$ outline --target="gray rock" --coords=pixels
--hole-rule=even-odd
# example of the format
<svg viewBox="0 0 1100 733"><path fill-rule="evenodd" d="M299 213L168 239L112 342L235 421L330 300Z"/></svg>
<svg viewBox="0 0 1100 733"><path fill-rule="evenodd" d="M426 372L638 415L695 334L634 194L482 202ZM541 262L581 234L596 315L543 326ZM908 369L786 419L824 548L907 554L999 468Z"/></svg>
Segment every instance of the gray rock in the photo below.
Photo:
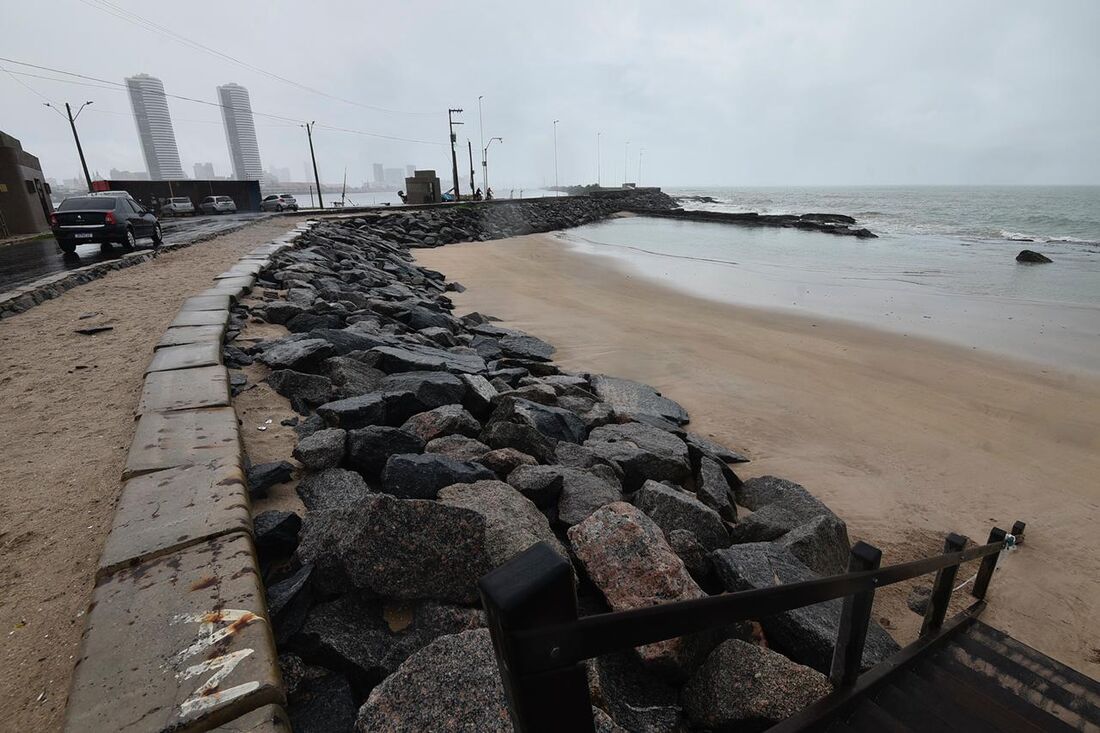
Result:
<svg viewBox="0 0 1100 733"><path fill-rule="evenodd" d="M266 380L277 393L289 399L293 409L300 414L306 414L313 408L330 400L333 392L333 385L327 377L288 370L276 370L271 373Z"/></svg>
<svg viewBox="0 0 1100 733"><path fill-rule="evenodd" d="M773 476L767 475L745 481L735 490L737 502L755 512L765 506L776 504L787 509L804 521L816 516L831 512L824 504L799 484Z"/></svg>
<svg viewBox="0 0 1100 733"><path fill-rule="evenodd" d="M556 505L561 492L564 481L561 468L557 466L522 465L515 468L507 477L508 484L525 497L530 500L539 508L546 509Z"/></svg>
<svg viewBox="0 0 1100 733"><path fill-rule="evenodd" d="M673 488L649 479L634 496L634 503L661 527L666 536L674 530L686 530L693 533L701 545L709 550L713 550L728 546L730 539L719 514L685 491Z"/></svg>
<svg viewBox="0 0 1100 733"><path fill-rule="evenodd" d="M307 564L289 577L266 588L268 615L276 643L283 645L300 629L313 602L313 596L309 582L313 567Z"/></svg>
<svg viewBox="0 0 1100 733"><path fill-rule="evenodd" d="M319 471L339 465L343 459L345 452L346 431L339 429L325 429L316 432L300 440L293 451L293 456L307 468L314 471Z"/></svg>
<svg viewBox="0 0 1100 733"><path fill-rule="evenodd" d="M400 395L386 395L376 392L345 398L319 405L316 411L326 424L348 429L385 424L388 404L397 404L400 399Z"/></svg>
<svg viewBox="0 0 1100 733"><path fill-rule="evenodd" d="M553 462L555 443L550 439L531 426L504 421L489 422L481 432L479 439L494 449L513 448L523 453L530 455L540 462L547 463Z"/></svg>
<svg viewBox="0 0 1100 733"><path fill-rule="evenodd" d="M276 343L266 349L257 356L258 360L273 369L288 369L300 372L310 372L324 360L334 353L332 345L321 339L307 339L291 340L287 339Z"/></svg>
<svg viewBox="0 0 1100 733"><path fill-rule="evenodd" d="M537 403L527 399L506 396L501 399L489 422L507 421L531 427L554 442L563 441L578 443L583 442L587 434L587 430L582 420L575 414L567 410Z"/></svg>
<svg viewBox="0 0 1100 733"><path fill-rule="evenodd" d="M481 425L469 412L459 405L445 405L440 407L413 415L400 427L405 430L417 436L426 443L440 437L456 434L472 438L480 433Z"/></svg>
<svg viewBox="0 0 1100 733"><path fill-rule="evenodd" d="M1036 263L1040 264L1045 263L1051 263L1054 261L1043 254L1030 250L1025 249L1018 253L1015 259L1017 262L1026 263Z"/></svg>
<svg viewBox="0 0 1100 733"><path fill-rule="evenodd" d="M742 453L727 448L705 438L697 433L686 431L684 438L688 445L703 454L723 463L741 463L748 462L749 458Z"/></svg>
<svg viewBox="0 0 1100 733"><path fill-rule="evenodd" d="M824 675L763 647L738 640L728 640L716 647L683 688L682 698L685 712L694 726L711 731L762 731L798 712L833 690Z"/></svg>
<svg viewBox="0 0 1100 733"><path fill-rule="evenodd" d="M371 353L377 357L379 368L388 373L416 371L443 371L458 373L480 374L486 371L485 361L471 349L466 352L457 349L442 349L424 345L408 344L403 347L382 346L371 349Z"/></svg>
<svg viewBox="0 0 1100 733"><path fill-rule="evenodd" d="M385 494L372 494L359 507L307 512L296 557L303 563L312 563L321 589L326 592L345 592L349 586L395 599L436 599L469 604L478 600L477 580L492 568L485 546L485 518L476 512L431 501L399 499Z"/></svg>
<svg viewBox="0 0 1100 733"><path fill-rule="evenodd" d="M612 409L619 414L630 416L647 415L670 421L676 424L688 423L689 418L687 412L677 403L664 397L652 387L631 380L603 375L592 375L591 382L593 389L600 400L611 405Z"/></svg>
<svg viewBox="0 0 1100 733"><path fill-rule="evenodd" d="M615 723L634 733L680 733L683 729L678 690L660 679L646 672L633 651L626 650L600 656L589 661L591 696L594 703L607 710Z"/></svg>
<svg viewBox="0 0 1100 733"><path fill-rule="evenodd" d="M353 326L348 328L317 327L309 331L310 338L320 338L330 343L333 347L334 352L339 355L345 355L354 352L364 351L382 345L387 345L395 339L387 335L369 333L358 327ZM340 325L331 323L327 325Z"/></svg>
<svg viewBox="0 0 1100 733"><path fill-rule="evenodd" d="M419 410L414 410L402 418L402 422L413 414L449 404L461 404L466 393L466 383L457 376L444 372L405 372L384 377L380 388L383 392L396 394L411 393L410 408L420 406Z"/></svg>
<svg viewBox="0 0 1100 733"><path fill-rule="evenodd" d="M684 563L691 576L699 583L709 579L712 574L712 568L708 549L703 546L692 531L685 529L676 529L665 533L670 546Z"/></svg>
<svg viewBox="0 0 1100 733"><path fill-rule="evenodd" d="M785 547L806 566L819 575L834 575L846 572L850 551L845 524L834 515L828 514L815 517L784 534L775 542Z"/></svg>
<svg viewBox="0 0 1100 733"><path fill-rule="evenodd" d="M467 387L463 404L476 418L483 419L490 414L498 394L497 389L483 376L475 374L464 374L460 377Z"/></svg>
<svg viewBox="0 0 1100 733"><path fill-rule="evenodd" d="M545 517L532 502L506 483L494 480L487 480L449 486L438 492L439 501L447 505L466 508L478 512L486 520L485 543L486 550L494 566L498 566L540 541L546 541L568 560L568 555L552 531Z"/></svg>
<svg viewBox="0 0 1100 733"><path fill-rule="evenodd" d="M591 469L560 468L563 479L562 489L557 505L557 521L562 525L569 527L578 524L586 519L594 512L602 507L622 500L621 486L614 475L598 475L599 469L605 467L598 467Z"/></svg>
<svg viewBox="0 0 1100 733"><path fill-rule="evenodd" d="M501 448L488 451L475 459L480 463L496 473L500 477L507 477L519 466L530 466L537 465L537 461L534 457L513 448Z"/></svg>
<svg viewBox="0 0 1100 733"><path fill-rule="evenodd" d="M379 476L391 455L417 453L425 450L424 443L418 437L398 428L386 426L370 426L348 431L347 436L347 449L346 464L367 477Z"/></svg>
<svg viewBox="0 0 1100 733"><path fill-rule="evenodd" d="M359 506L371 493L367 485L358 473L339 468L330 468L317 473L309 474L300 481L296 488L296 492L309 511Z"/></svg>
<svg viewBox="0 0 1100 733"><path fill-rule="evenodd" d="M262 309L258 309L260 316L269 323L282 325L298 314L304 312L304 308L301 306L284 302L275 301L267 304Z"/></svg>
<svg viewBox="0 0 1100 733"><path fill-rule="evenodd" d="M302 524L300 516L292 512L270 510L256 514L253 520L253 532L257 554L263 562L289 557L298 546L298 536Z"/></svg>
<svg viewBox="0 0 1100 733"><path fill-rule="evenodd" d="M288 696L287 713L293 733L351 733L354 729L356 710L353 694L347 680L340 675L332 674L325 674L316 676L309 676L302 680L293 694Z"/></svg>
<svg viewBox="0 0 1100 733"><path fill-rule="evenodd" d="M732 523L737 521L737 512L735 503L734 486L727 477L728 468L715 459L707 455L701 455L695 473L695 493L699 500L715 511L725 520Z"/></svg>
<svg viewBox="0 0 1100 733"><path fill-rule="evenodd" d="M269 488L290 480L294 469L294 465L286 461L273 462L253 465L247 470L247 480L250 497L254 499L267 497Z"/></svg>
<svg viewBox="0 0 1100 733"><path fill-rule="evenodd" d="M458 461L440 454L398 454L390 457L382 473L381 481L383 491L394 496L410 499L436 499L440 489L454 484L496 479L496 474L478 463Z"/></svg>
<svg viewBox="0 0 1100 733"><path fill-rule="evenodd" d="M554 462L570 467L579 468L592 468L602 465L613 469L621 481L623 475L622 470L612 461L601 456L590 448L584 446L566 442L559 442L556 446L554 452Z"/></svg>
<svg viewBox="0 0 1100 733"><path fill-rule="evenodd" d="M481 459L492 450L488 446L473 438L462 435L453 434L436 438L427 443L424 450L428 453L441 454L459 461L476 461L484 463Z"/></svg>
<svg viewBox="0 0 1100 733"><path fill-rule="evenodd" d="M906 603L909 610L921 617L925 615L932 591L932 586L928 584L914 585L907 597Z"/></svg>
<svg viewBox="0 0 1100 733"><path fill-rule="evenodd" d="M318 407L317 412L328 424L346 428L364 427L370 425L400 425L412 415L446 405L460 402L465 390L463 383L455 376L443 372L435 373L411 372L385 377L380 386L380 391L327 403Z"/></svg>
<svg viewBox="0 0 1100 733"><path fill-rule="evenodd" d="M505 336L499 340L499 346L507 356L538 361L549 361L556 349L551 345L533 336L527 335L520 336Z"/></svg>
<svg viewBox="0 0 1100 733"><path fill-rule="evenodd" d="M654 427L635 422L618 425L606 425L594 429L584 445L601 457L617 465L623 472L625 490L636 491L648 478L659 481L667 480L679 483L690 475L687 445L674 435Z"/></svg>
<svg viewBox="0 0 1100 733"><path fill-rule="evenodd" d="M842 601L838 599L765 617L760 620L770 646L796 661L828 675L841 614ZM717 573L727 591L740 591L810 580L818 577L785 548L768 542L735 545L712 553L711 558ZM861 669L867 669L898 651L899 645L873 620L867 634Z"/></svg>
<svg viewBox="0 0 1100 733"><path fill-rule="evenodd" d="M336 356L325 360L322 366L323 371L330 381L334 392L338 397L343 398L361 395L374 391L379 388L384 377L385 373L348 356Z"/></svg>

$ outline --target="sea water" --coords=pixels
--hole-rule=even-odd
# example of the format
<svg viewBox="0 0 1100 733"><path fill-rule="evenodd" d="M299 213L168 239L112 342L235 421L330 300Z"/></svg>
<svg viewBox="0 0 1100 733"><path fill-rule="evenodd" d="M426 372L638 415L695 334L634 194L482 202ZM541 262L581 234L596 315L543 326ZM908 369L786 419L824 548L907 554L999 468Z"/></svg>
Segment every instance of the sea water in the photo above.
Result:
<svg viewBox="0 0 1100 733"><path fill-rule="evenodd" d="M561 235L580 251L614 258L638 274L699 296L747 306L788 311L808 317L834 318L1076 370L1100 372L1100 187L948 187L892 188L826 189L673 189L671 195L715 198L716 204L684 200L684 208L769 213L848 213L879 236L873 240L799 230L644 218L616 219L571 230ZM1016 253L1027 246L1053 258L1054 264L1028 265L1015 262Z"/></svg>

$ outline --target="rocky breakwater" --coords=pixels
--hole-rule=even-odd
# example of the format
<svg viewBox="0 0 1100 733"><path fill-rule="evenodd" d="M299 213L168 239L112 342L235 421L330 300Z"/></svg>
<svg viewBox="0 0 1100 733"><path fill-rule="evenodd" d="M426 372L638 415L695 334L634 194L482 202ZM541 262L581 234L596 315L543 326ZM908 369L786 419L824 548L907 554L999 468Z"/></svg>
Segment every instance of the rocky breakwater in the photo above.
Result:
<svg viewBox="0 0 1100 733"><path fill-rule="evenodd" d="M446 293L461 286L413 262L408 248L464 237L498 236L587 220L596 215L590 206L523 204L518 208L437 210L321 222L259 275L265 304L252 307L251 319L285 325L290 333L226 357L255 359L272 369L267 381L300 412L296 450L304 515L272 511L257 515L255 533L295 731L512 730L476 583L481 576L537 542L545 542L574 565L583 614L637 608L839 572L847 559L846 525L801 486L770 477L741 481L731 467L747 458L688 430L685 409L649 386L613 376L564 371L552 361L554 346L478 313L456 316ZM828 691L826 643L837 635L839 600L719 632L658 643L591 661L588 675L598 731L756 730L790 714ZM870 666L898 648L877 625L869 636L863 664ZM253 466L254 486L268 473L294 465ZM519 221L522 210L540 217Z"/></svg>
<svg viewBox="0 0 1100 733"><path fill-rule="evenodd" d="M760 214L753 212L735 213L676 209L665 211L644 210L636 212L644 215L687 220L731 224L743 226L793 228L812 231L816 231L843 236L852 236L863 239L878 237L866 228L856 226L857 222L854 218L843 214L811 213L798 215L794 214Z"/></svg>

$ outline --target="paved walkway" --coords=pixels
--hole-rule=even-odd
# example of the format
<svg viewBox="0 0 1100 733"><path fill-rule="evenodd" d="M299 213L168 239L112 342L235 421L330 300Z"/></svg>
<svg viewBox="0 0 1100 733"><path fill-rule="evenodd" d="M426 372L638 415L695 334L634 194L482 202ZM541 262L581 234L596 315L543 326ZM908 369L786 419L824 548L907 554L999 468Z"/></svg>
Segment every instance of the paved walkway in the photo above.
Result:
<svg viewBox="0 0 1100 733"><path fill-rule="evenodd" d="M44 731L60 729L73 661L76 657L96 563L111 523L147 359L182 302L251 249L291 228L297 220L279 217L109 275L19 315L0 321L0 403L4 410L5 435L0 443L0 642L0 731ZM114 329L91 336L78 335L73 330L91 325L110 325Z"/></svg>

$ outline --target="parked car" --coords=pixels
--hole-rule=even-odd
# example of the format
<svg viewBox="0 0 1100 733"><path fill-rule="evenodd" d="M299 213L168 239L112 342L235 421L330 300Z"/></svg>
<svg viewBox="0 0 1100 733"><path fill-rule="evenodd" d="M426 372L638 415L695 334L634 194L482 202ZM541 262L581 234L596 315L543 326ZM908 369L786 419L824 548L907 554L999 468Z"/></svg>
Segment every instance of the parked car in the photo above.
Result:
<svg viewBox="0 0 1100 733"><path fill-rule="evenodd" d="M172 216L195 215L196 210L190 198L186 197L171 197L161 206L161 216Z"/></svg>
<svg viewBox="0 0 1100 733"><path fill-rule="evenodd" d="M236 213L237 208L233 199L227 196L209 196L204 198L200 205L202 212L208 214L231 213Z"/></svg>
<svg viewBox="0 0 1100 733"><path fill-rule="evenodd" d="M289 194L268 195L261 201L261 209L264 211L275 211L280 212L285 210L298 211L298 204L295 198Z"/></svg>
<svg viewBox="0 0 1100 733"><path fill-rule="evenodd" d="M79 244L90 243L110 244L116 242L129 249L134 248L137 239L149 237L156 246L162 242L161 226L156 216L128 196L102 196L82 195L64 199L50 218L52 231L62 251L66 253L73 253Z"/></svg>

